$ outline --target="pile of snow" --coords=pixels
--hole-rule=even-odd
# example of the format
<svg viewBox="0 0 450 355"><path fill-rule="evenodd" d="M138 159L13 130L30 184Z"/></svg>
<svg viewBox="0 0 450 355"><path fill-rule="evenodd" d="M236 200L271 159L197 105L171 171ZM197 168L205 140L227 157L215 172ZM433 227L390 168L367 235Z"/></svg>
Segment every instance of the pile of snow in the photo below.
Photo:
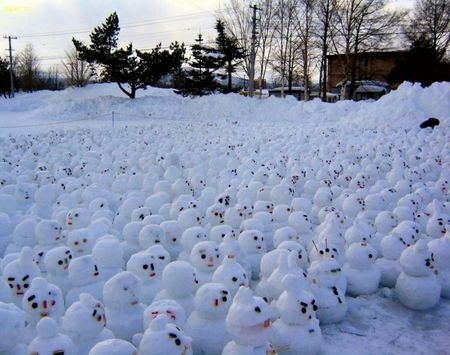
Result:
<svg viewBox="0 0 450 355"><path fill-rule="evenodd" d="M18 354L63 351L68 354L155 353L259 354L274 351L301 354L446 353L450 311L450 173L449 84L438 83L427 89L407 84L376 102L302 103L291 98L258 100L235 95L218 95L193 99L180 97L169 90L149 89L134 101L118 96L118 89L108 84L54 93L41 92L1 102L0 121L8 125L17 119L22 124L59 123L90 116L77 129L40 125L38 134L30 134L26 126L0 138L0 320L0 352ZM430 116L441 118L441 126L420 130L418 124ZM107 126L102 116L120 112L115 129Z"/></svg>

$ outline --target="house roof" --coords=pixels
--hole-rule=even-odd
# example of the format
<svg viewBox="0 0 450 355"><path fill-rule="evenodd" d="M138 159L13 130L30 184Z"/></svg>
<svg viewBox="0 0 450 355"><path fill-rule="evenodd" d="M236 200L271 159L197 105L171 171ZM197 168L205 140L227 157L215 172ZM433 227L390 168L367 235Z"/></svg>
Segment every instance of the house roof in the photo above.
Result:
<svg viewBox="0 0 450 355"><path fill-rule="evenodd" d="M400 55L404 54L408 52L407 50L397 50L395 51L379 51L365 52L361 52L356 55L361 56L370 56L377 57L395 55ZM334 54L332 55L327 55L327 58L331 58L329 59L345 56L345 54ZM350 56L354 56L353 52L352 54L351 52Z"/></svg>
<svg viewBox="0 0 450 355"><path fill-rule="evenodd" d="M302 86L295 86L297 87L292 87L291 91L293 92L297 92L299 91L303 92L304 91L304 87ZM282 87L279 87L275 88L269 89L269 92L281 92L282 88ZM284 91L288 91L290 89L287 87L283 87L283 88Z"/></svg>

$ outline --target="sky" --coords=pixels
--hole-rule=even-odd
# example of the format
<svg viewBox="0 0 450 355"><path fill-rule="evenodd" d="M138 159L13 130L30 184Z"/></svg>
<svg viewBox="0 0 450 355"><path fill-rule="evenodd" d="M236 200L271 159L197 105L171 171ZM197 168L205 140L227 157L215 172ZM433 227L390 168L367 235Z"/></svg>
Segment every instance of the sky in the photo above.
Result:
<svg viewBox="0 0 450 355"><path fill-rule="evenodd" d="M227 0L0 0L0 42L1 56L7 56L8 40L2 36L18 36L12 43L16 55L28 43L32 44L41 62L43 68L60 63L64 58L64 52L72 47L71 38L74 37L87 43L89 38L89 34L95 26L102 24L107 16L114 11L118 13L121 30L119 36L121 46L133 41L135 48L144 50L152 48L161 41L163 46L167 46L173 41L183 42L188 45L193 43L200 30L206 40L212 40L215 36L214 26L216 17L219 11L227 6ZM415 0L391 0L392 6L412 8Z"/></svg>

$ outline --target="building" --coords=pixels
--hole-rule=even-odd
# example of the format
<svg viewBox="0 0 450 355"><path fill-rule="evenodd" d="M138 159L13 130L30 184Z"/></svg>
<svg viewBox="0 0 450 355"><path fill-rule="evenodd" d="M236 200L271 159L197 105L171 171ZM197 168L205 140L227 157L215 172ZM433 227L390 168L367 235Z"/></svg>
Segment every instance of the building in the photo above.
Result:
<svg viewBox="0 0 450 355"><path fill-rule="evenodd" d="M396 61L404 57L407 51L391 51L389 52L368 52L357 54L356 73L355 80L361 82L383 83L384 88L387 81L388 76L395 66ZM345 81L341 63L342 55L329 55L327 58L328 65L327 88L329 92L339 93L340 89ZM385 92L385 90L373 87L359 88L356 84L354 98L357 98L358 90L361 98L377 98ZM350 55L350 67L352 66L354 55ZM370 92L374 93L373 97L371 96Z"/></svg>

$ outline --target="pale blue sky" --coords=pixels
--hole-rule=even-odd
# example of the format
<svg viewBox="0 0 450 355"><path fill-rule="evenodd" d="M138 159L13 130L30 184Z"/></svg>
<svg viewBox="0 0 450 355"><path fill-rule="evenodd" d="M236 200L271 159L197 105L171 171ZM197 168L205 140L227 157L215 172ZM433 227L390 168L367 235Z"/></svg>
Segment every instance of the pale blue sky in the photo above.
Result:
<svg viewBox="0 0 450 355"><path fill-rule="evenodd" d="M161 41L165 46L176 40L191 45L200 30L206 38L214 38L214 29L215 15L220 5L226 6L227 0L0 0L0 45L2 56L8 53L2 50L7 48L7 40L3 39L3 35L15 35L20 38L13 41L14 48L20 50L29 42L33 44L38 55L41 59L43 67L55 63L59 63L64 56L64 50L71 48L71 36L86 41L92 28L102 23L111 12L117 11L122 29L120 35L121 44L131 42L139 49L151 48ZM414 4L414 0L390 0L394 6L410 7Z"/></svg>

